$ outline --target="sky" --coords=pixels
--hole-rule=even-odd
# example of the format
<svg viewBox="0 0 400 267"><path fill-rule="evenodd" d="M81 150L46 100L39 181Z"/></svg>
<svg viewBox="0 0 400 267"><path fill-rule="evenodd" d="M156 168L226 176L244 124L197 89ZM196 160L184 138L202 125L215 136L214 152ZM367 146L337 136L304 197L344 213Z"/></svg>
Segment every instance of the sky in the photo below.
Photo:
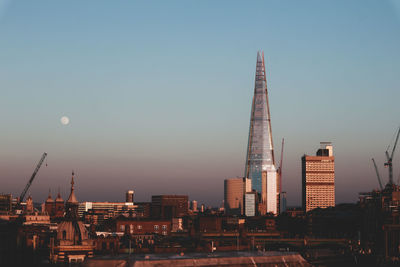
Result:
<svg viewBox="0 0 400 267"><path fill-rule="evenodd" d="M357 202L358 193L378 188L378 184L371 160L374 156L385 181L388 171L383 167L385 151L400 124L400 96L399 81L400 59L400 0L324 1L57 1L0 0L0 193L21 194L43 152L48 152L47 165L43 165L29 191L35 202L44 202L50 189L53 195L60 191L64 199L68 197L72 169L76 173L75 185L77 198L81 201L124 201L125 190L134 189L136 201L149 201L154 194L189 194L189 199L217 207L223 201L223 179L243 176L244 172L257 51L263 49L265 56L275 157L280 160L281 139L285 138L283 170L283 190L287 192L288 206L301 204L301 156L315 154L321 141L331 141L334 147L336 179L336 203ZM400 175L400 147L393 158L395 181ZM68 115L70 123L63 126L59 119Z"/></svg>

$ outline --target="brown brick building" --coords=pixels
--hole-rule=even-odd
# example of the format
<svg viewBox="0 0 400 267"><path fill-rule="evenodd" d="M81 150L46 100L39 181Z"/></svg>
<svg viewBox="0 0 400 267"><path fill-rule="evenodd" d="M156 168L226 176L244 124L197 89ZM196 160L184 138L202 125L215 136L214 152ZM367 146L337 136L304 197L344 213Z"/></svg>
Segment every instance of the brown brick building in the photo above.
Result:
<svg viewBox="0 0 400 267"><path fill-rule="evenodd" d="M170 218L188 216L188 195L158 195L156 196L152 196L152 200L151 213L153 218L172 219Z"/></svg>
<svg viewBox="0 0 400 267"><path fill-rule="evenodd" d="M169 235L171 231L171 220L160 220L142 219L138 220L138 219L121 216L115 219L115 229L112 229L116 232L123 232L127 234L135 235L148 234L152 234Z"/></svg>

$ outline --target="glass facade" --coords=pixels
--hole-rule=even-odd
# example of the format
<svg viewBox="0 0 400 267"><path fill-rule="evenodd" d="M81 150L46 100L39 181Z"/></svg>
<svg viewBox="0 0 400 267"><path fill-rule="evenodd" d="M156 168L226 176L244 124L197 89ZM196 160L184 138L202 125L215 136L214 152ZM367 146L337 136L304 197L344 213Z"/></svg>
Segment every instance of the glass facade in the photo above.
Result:
<svg viewBox="0 0 400 267"><path fill-rule="evenodd" d="M257 55L257 59L254 94L252 105L247 153L245 173L245 177L252 179L252 188L256 190L258 193L262 193L262 171L272 172L276 172L275 167L271 127L266 79L264 59L263 53L259 51Z"/></svg>

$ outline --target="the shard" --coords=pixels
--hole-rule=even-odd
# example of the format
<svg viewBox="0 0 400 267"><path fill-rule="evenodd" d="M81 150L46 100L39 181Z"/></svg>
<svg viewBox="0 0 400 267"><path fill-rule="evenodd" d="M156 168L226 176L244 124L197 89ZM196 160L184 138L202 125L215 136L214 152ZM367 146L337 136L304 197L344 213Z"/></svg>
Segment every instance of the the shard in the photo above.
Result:
<svg viewBox="0 0 400 267"><path fill-rule="evenodd" d="M254 95L252 105L250 124L246 162L245 173L245 177L250 178L252 182L252 188L261 194L261 202L265 205L266 211L276 214L278 212L277 203L277 171L275 166L274 153L268 97L264 57L263 52L259 51L257 54L257 60L255 80Z"/></svg>

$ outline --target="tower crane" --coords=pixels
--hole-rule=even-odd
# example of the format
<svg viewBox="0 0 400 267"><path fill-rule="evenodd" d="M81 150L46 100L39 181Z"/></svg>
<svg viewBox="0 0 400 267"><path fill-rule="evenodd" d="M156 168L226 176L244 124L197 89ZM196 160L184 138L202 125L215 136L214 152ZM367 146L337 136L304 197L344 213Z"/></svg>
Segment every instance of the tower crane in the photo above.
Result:
<svg viewBox="0 0 400 267"><path fill-rule="evenodd" d="M375 161L373 157L372 159L372 163L373 161L374 166L377 176L379 184L381 190L383 190L383 186L381 180L379 172Z"/></svg>
<svg viewBox="0 0 400 267"><path fill-rule="evenodd" d="M398 129L395 141L391 154L389 156L388 148L389 150L389 146L385 153L386 154L387 162L385 163L384 164L385 167L388 167L389 175L389 183L390 185L393 184L393 167L392 162L394 154L396 148L400 133L400 126L399 129Z"/></svg>
<svg viewBox="0 0 400 267"><path fill-rule="evenodd" d="M42 156L34 171L31 176L31 177L26 185L19 198L18 204L20 204L23 200L36 175L40 168L43 162L47 155L46 151Z"/></svg>

